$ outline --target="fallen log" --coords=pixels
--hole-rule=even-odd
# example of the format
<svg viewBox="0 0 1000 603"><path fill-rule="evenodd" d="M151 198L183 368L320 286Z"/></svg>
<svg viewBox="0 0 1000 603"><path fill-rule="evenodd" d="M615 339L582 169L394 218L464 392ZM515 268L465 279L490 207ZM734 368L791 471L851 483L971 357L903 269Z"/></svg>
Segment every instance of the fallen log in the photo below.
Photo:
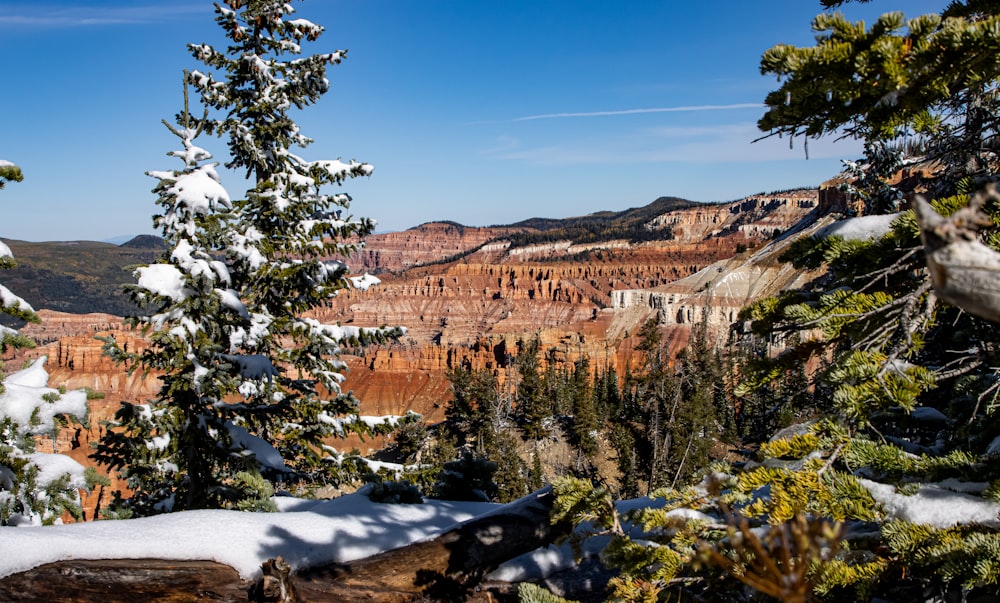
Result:
<svg viewBox="0 0 1000 603"><path fill-rule="evenodd" d="M67 603L96 602L119 603L146 602L185 603L191 601L247 602L247 584L232 567L210 561L173 561L153 559L131 559L127 560L69 560L48 564L0 579L0 602L40 602ZM10 550L3 554L14 554Z"/></svg>
<svg viewBox="0 0 1000 603"><path fill-rule="evenodd" d="M551 488L545 488L493 512L471 520L435 538L345 564L333 564L300 571L293 578L303 601L383 601L390 602L407 601L418 595L437 601L462 600L490 572L506 561L551 543L558 537L569 533L570 524L550 524L549 517L554 498Z"/></svg>
<svg viewBox="0 0 1000 603"><path fill-rule="evenodd" d="M173 561L157 559L58 561L0 579L0 601L109 602L162 601L172 603L199 601L365 602L399 603L412 600L451 601L464 600L485 575L507 560L550 543L560 535L568 533L570 525L550 525L549 516L554 496L549 487L480 517L474 518L432 539L419 542L354 561L301 569L294 572L280 557L263 563L263 576L252 583L241 579L234 568L210 561Z"/></svg>

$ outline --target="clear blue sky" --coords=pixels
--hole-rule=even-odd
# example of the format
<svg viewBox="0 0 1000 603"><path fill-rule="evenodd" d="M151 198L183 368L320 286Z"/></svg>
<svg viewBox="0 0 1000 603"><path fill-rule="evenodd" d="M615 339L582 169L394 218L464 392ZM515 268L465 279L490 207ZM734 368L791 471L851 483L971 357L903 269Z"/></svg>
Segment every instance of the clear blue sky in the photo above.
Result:
<svg viewBox="0 0 1000 603"><path fill-rule="evenodd" d="M296 116L305 134L317 141L299 154L309 159L358 159L376 166L372 178L352 180L343 188L354 197L352 213L377 219L380 231L401 230L431 220L449 219L469 225L509 223L536 216L557 218L644 205L665 194L700 201L729 200L761 191L817 184L839 171L839 159L858 155L856 143L810 143L810 159L780 140L752 144L763 98L777 83L759 74L759 56L776 43L811 44L810 19L821 10L818 1L790 0L703 2L631 0L615 3L590 0L308 0L293 3L301 16L328 28L307 53L349 48L347 61L328 70L333 89L319 103ZM1 157L22 166L26 180L0 190L0 237L36 241L110 238L152 232L153 182L144 171L178 168L180 162L165 155L177 142L159 122L181 109L181 70L201 67L185 50L189 41L225 47L209 1L0 0L0 54L3 58ZM843 8L850 17L870 20L881 12L905 8L907 15L940 10L945 0L886 0ZM242 197L246 185L234 174L222 175L232 197ZM201 144L226 161L222 142L201 138Z"/></svg>

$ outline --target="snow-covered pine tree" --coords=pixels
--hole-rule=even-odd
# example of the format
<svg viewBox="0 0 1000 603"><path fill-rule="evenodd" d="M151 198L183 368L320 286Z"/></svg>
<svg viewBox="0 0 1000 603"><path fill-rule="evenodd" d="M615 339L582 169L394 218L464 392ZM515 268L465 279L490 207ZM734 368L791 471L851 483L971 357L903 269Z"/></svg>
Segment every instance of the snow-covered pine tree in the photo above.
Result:
<svg viewBox="0 0 1000 603"><path fill-rule="evenodd" d="M356 162L308 161L290 152L309 143L288 112L313 104L327 90L326 65L339 63L344 52L301 57L300 42L316 40L324 29L304 19L289 19L294 10L286 1L232 0L216 6L216 19L231 41L223 53L204 43L189 48L210 72L192 71L185 79L199 94L206 111L200 119L183 113L173 133L182 139L184 150L171 153L185 161L183 171L150 173L162 181L155 190L165 213L155 219L170 247L162 262L138 270L137 300L157 306L154 315L136 320L153 335L150 350L130 353L112 344L108 352L137 369L162 371L166 376L158 399L151 405L123 406L117 419L123 428L110 431L98 453L101 460L124 470L136 494L124 507L138 513L210 507L260 508L277 480L286 484L344 479L339 454L323 442L346 431L370 432L382 428L357 419L358 400L340 390L345 365L337 357L342 343L379 339L400 333L395 329L364 329L323 324L306 316L346 287L364 288L378 281L372 277L349 277L345 260L355 248L355 242L372 231L374 221L348 217L349 195L322 193L322 187L372 172L371 165ZM210 156L191 142L200 131L226 137L231 156L226 166L244 171L252 184L244 199L230 201L211 166L198 165Z"/></svg>
<svg viewBox="0 0 1000 603"><path fill-rule="evenodd" d="M27 302L14 294L0 284L0 313L28 322L38 323L39 319L37 315ZM9 348L27 348L34 347L34 342L14 329L0 325L0 351L4 351ZM18 166L7 160L0 160L0 191L9 182L20 182L23 178L22 171ZM17 266L10 248L6 244L0 241L0 269L10 269Z"/></svg>
<svg viewBox="0 0 1000 603"><path fill-rule="evenodd" d="M982 213L961 234L1000 250L1000 202L982 188L1000 177L1000 53L1000 10L995 2L952 1L943 12L905 20L901 13L884 14L869 27L830 12L815 19L815 47L776 46L763 55L762 72L778 75L782 85L767 97L768 110L759 123L763 131L795 137L847 132L865 142L865 159L848 165L851 217L794 244L784 259L826 272L803 288L755 303L741 313L758 337L780 336L786 347L777 357L761 356L754 370L742 370L740 389L750 391L805 374L814 420L775 434L742 470L716 468L711 485L660 491L663 507L631 513L632 534L619 527L630 523L615 515L607 493L586 483L562 483L561 507L580 518L585 508L614 536L605 556L623 569L615 595L625 600L652 600L659 592L689 590L705 599L752 600L740 582L720 579L720 572L785 601L968 600L996 598L1000 571L1000 326L941 302L929 277L921 235L900 179L919 186L940 214L954 214L974 199L980 201Z"/></svg>
<svg viewBox="0 0 1000 603"><path fill-rule="evenodd" d="M290 18L295 11L291 3L276 0L232 0L216 5L216 19L231 42L224 54L205 44L191 44L188 49L211 71L192 71L189 78L205 105L219 113L200 122L209 130L226 139L231 154L227 167L245 171L253 184L245 198L234 202L234 223L227 251L234 268L234 286L248 309L253 327L240 343L245 358L268 358L279 374L255 393L244 387L248 428L273 441L288 463L300 471L313 471L328 458L320 445L324 438L350 430L366 432L373 427L360 421L335 419L358 412L358 400L340 389L345 365L336 357L343 342L364 343L402 335L403 328L358 328L324 324L304 316L347 288L365 289L379 282L369 275L349 277L345 261L375 226L374 220L349 216L351 197L343 192L326 194L322 187L373 173L372 165L355 161L306 160L292 152L293 147L305 147L313 141L300 132L289 111L313 105L330 88L325 69L342 61L347 51L301 56L301 42L318 40L325 28L301 18ZM252 373L253 366L240 367Z"/></svg>
<svg viewBox="0 0 1000 603"><path fill-rule="evenodd" d="M268 489L254 491L264 473L273 479L285 469L277 452L239 426L238 406L226 404L226 399L236 395L241 382L229 363L233 334L247 331L250 316L233 287L229 267L220 257L228 242L232 203L217 174L209 152L193 144L201 130L193 124L186 101L176 127L163 122L180 141L182 149L168 153L184 163L180 170L147 172L159 181L155 189L162 212L153 219L168 247L161 262L136 269L137 284L130 287L130 293L139 306L152 309L151 315L131 318L126 322L142 331L151 344L146 350L129 350L111 338L105 352L132 370L154 371L162 376L159 396L147 404L123 403L93 457L122 474L133 495L126 501L119 501L120 511L142 515L179 509L227 507L267 508Z"/></svg>
<svg viewBox="0 0 1000 603"><path fill-rule="evenodd" d="M23 370L6 376L0 361L0 526L50 524L59 521L65 511L78 518L81 514L79 489L90 487L94 474L86 472L83 466L66 455L36 451L36 436L51 436L54 443L56 433L67 421L85 417L87 412L86 393L82 391L66 392L47 387L48 375L44 368L45 357L30 362ZM28 303L0 284L0 313L18 320L37 323L40 319ZM13 349L34 347L34 342L13 328L0 324L0 356ZM8 181L22 181L22 171L10 161L0 160L0 190ZM15 264L10 248L0 241L0 269L11 269Z"/></svg>

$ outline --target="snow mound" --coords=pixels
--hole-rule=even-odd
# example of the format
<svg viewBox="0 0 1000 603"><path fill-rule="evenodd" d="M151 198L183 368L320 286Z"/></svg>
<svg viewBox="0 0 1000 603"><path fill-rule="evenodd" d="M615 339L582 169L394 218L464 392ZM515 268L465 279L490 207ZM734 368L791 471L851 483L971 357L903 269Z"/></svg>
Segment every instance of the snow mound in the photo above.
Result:
<svg viewBox="0 0 1000 603"><path fill-rule="evenodd" d="M57 526L11 528L0 529L0 549L18 554L0 556L0 578L63 559L129 559L156 558L172 560L212 560L235 568L246 580L258 576L261 562L281 554L294 568L355 560L435 536L458 524L500 507L493 503L452 502L431 500L419 505L397 505L373 503L366 496L355 494L328 501L308 501L279 497L274 499L285 512L267 513L216 510L188 511L137 519L100 521Z"/></svg>
<svg viewBox="0 0 1000 603"><path fill-rule="evenodd" d="M895 213L893 214L864 216L837 221L820 229L815 236L819 238L825 238L833 236L839 236L846 240L856 240L861 241L872 240L887 234L891 229L891 223L901 214Z"/></svg>
<svg viewBox="0 0 1000 603"><path fill-rule="evenodd" d="M945 528L961 524L980 524L992 527L1000 527L1000 505L973 495L953 491L940 484L929 484L921 485L917 493L909 496L898 493L893 486L868 480L862 479L860 481L876 500L884 506L888 515L895 518L939 528Z"/></svg>

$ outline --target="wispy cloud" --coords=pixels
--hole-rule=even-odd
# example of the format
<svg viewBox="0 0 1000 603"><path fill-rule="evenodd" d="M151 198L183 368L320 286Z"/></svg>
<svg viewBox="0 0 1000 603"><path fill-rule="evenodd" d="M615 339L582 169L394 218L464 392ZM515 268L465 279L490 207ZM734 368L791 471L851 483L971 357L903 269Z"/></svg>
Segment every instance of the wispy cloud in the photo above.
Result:
<svg viewBox="0 0 1000 603"><path fill-rule="evenodd" d="M482 154L495 159L524 162L537 165L569 165L647 163L745 163L778 161L804 158L803 140L797 140L793 149L789 148L788 140L772 138L753 143L762 134L752 122L722 125L669 127L651 128L609 135L593 135L584 139L568 140L534 146L517 144L497 145ZM832 138L809 141L809 156L815 159L853 157L860 155L862 145L852 140L836 141Z"/></svg>
<svg viewBox="0 0 1000 603"><path fill-rule="evenodd" d="M44 4L18 6L7 8L0 16L0 27L57 28L66 28L155 23L176 20L188 15L208 12L204 4L165 3L123 7L87 6L75 6L69 7Z"/></svg>
<svg viewBox="0 0 1000 603"><path fill-rule="evenodd" d="M760 103L739 103L737 104L713 105L699 105L629 109L606 111L578 112L550 113L518 117L507 121L518 122L551 119L618 116L657 113L693 112L719 111L749 109L759 109L765 106Z"/></svg>

